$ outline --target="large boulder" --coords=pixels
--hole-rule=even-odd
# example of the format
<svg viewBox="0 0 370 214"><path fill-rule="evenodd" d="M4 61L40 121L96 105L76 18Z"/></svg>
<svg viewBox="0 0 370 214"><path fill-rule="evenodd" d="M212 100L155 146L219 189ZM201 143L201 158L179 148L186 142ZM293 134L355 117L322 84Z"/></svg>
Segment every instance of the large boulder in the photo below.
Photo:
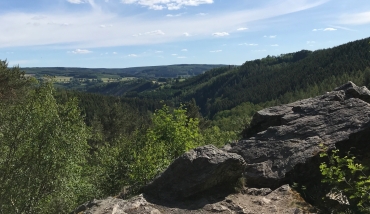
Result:
<svg viewBox="0 0 370 214"><path fill-rule="evenodd" d="M247 163L245 175L248 186L265 187L275 188L284 183L291 181L292 177L299 175L303 178L309 179L318 173L318 155L324 148L329 149L345 147L349 149L352 147L357 149L357 152L365 151L369 151L370 119L370 91L365 87L359 87L350 82L332 91L317 97L307 99L284 105L268 108L257 112L252 119L250 127L245 132L245 139L224 148L229 152L240 154L244 158Z"/></svg>
<svg viewBox="0 0 370 214"><path fill-rule="evenodd" d="M235 185L238 178L242 177L246 164L243 158L239 155L223 151L212 145L209 145L200 147L187 152L175 160L166 170L143 189L144 193L158 199L161 199L169 201L185 199L211 189L218 186L226 187Z"/></svg>

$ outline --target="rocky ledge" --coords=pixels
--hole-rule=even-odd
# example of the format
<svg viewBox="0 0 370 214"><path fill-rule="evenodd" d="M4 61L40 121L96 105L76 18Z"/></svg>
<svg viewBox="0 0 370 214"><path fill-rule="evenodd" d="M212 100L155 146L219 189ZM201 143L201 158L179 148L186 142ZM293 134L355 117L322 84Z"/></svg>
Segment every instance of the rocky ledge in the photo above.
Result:
<svg viewBox="0 0 370 214"><path fill-rule="evenodd" d="M186 200L181 202L173 203L154 203L142 194L127 200L115 198L109 198L102 200L95 200L82 205L80 209L81 213L88 214L173 214L196 214L200 213L205 214L219 213L222 214L256 214L269 213L292 214L314 213L315 209L301 198L299 194L292 190L287 184L273 191L270 189L257 189L255 188L245 189L245 193L231 194L221 200L209 195L204 197L189 201Z"/></svg>
<svg viewBox="0 0 370 214"><path fill-rule="evenodd" d="M333 91L317 97L303 100L288 104L269 108L260 111L255 114L251 122L250 128L244 131L246 139L240 140L238 143L225 147L228 152L240 154L248 164L245 172L245 176L250 186L275 188L285 183L290 183L297 179L308 179L306 180L314 179L319 173L317 163L316 165L318 154L324 149L342 148L347 151L351 147L357 149L352 153L359 154L363 151L369 151L370 117L370 91L365 87L359 87L350 81L346 84L337 88Z"/></svg>
<svg viewBox="0 0 370 214"><path fill-rule="evenodd" d="M114 214L135 213L275 213L311 213L316 211L293 190L287 184L299 183L307 186L311 196L316 196L320 200L327 190L311 184L316 182L320 183L320 176L318 156L321 151L337 148L343 151L350 151L357 156L364 156L369 157L370 145L368 141L370 137L370 91L365 87L359 87L350 82L332 91L320 96L262 110L255 114L249 128L244 131L244 139L220 149L210 146L199 147L186 153L174 161L166 170L143 189L143 194L128 200L113 198L92 201L78 207L73 213L97 214L110 213Z"/></svg>

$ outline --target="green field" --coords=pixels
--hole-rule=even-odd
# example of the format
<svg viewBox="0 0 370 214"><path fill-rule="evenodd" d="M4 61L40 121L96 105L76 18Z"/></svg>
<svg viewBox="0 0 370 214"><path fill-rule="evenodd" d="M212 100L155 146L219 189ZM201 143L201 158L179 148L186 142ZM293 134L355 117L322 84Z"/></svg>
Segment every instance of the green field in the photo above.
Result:
<svg viewBox="0 0 370 214"><path fill-rule="evenodd" d="M65 83L70 82L71 78L72 77L64 76L55 76L54 79L54 81L62 83L63 81Z"/></svg>

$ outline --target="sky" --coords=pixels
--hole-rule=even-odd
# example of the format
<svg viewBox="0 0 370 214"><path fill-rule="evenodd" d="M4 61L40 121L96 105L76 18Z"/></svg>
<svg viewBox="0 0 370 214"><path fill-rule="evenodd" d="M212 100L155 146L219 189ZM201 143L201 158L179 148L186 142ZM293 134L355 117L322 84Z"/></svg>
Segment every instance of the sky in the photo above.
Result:
<svg viewBox="0 0 370 214"><path fill-rule="evenodd" d="M0 0L0 60L7 60L9 66L32 67L69 67L114 68L179 64L217 64L240 65L247 61L262 58L268 55L277 56L281 54L295 52L302 50L315 50L333 47L352 41L370 37L370 0L198 0Z"/></svg>

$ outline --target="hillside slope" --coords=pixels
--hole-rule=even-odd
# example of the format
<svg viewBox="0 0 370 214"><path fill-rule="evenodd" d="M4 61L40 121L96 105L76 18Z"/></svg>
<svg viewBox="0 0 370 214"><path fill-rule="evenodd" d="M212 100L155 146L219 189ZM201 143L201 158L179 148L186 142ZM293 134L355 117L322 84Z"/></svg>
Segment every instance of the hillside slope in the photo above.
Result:
<svg viewBox="0 0 370 214"><path fill-rule="evenodd" d="M230 109L244 102L259 103L277 100L284 103L292 101L289 97L299 93L304 93L311 87L325 83L326 90L332 90L336 85L345 83L349 78L358 84L369 84L366 82L356 82L353 77L357 71L363 72L357 76L364 76L364 72L370 72L366 69L370 67L370 47L369 43L370 39L367 38L327 49L314 51L303 50L294 53L284 54L277 56L267 56L266 58L245 62L242 66L231 69L225 68L221 68L213 69L195 77L187 79L183 82L173 84L171 88L153 92L146 91L139 93L139 96L155 98L167 100L168 99L174 100L174 102L185 102L194 98L204 114L212 117L217 112ZM317 89L316 95L324 89Z"/></svg>

